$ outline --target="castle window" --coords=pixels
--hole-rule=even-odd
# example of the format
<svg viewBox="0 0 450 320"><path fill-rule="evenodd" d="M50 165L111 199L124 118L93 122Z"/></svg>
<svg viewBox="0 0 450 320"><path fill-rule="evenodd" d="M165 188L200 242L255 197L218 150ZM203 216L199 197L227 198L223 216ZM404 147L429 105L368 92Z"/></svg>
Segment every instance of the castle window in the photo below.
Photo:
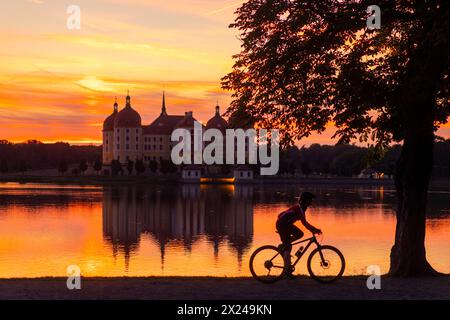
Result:
<svg viewBox="0 0 450 320"><path fill-rule="evenodd" d="M136 136L136 142L140 141L139 140L139 138L140 137Z"/></svg>
<svg viewBox="0 0 450 320"><path fill-rule="evenodd" d="M156 150L156 145L153 145L153 149Z"/></svg>
<svg viewBox="0 0 450 320"><path fill-rule="evenodd" d="M161 136L160 138L160 142L164 141L163 140Z"/></svg>
<svg viewBox="0 0 450 320"><path fill-rule="evenodd" d="M154 136L153 141L156 141L156 137L155 138Z"/></svg>
<svg viewBox="0 0 450 320"><path fill-rule="evenodd" d="M138 150L138 145L136 145L136 150Z"/></svg>
<svg viewBox="0 0 450 320"><path fill-rule="evenodd" d="M129 144L126 144L126 150L129 150Z"/></svg>
<svg viewBox="0 0 450 320"><path fill-rule="evenodd" d="M129 133L129 129L127 127L126 132Z"/></svg>
<svg viewBox="0 0 450 320"><path fill-rule="evenodd" d="M164 149L163 148L162 144L161 146L160 144L160 150Z"/></svg>
<svg viewBox="0 0 450 320"><path fill-rule="evenodd" d="M121 145L117 144L117 150L121 149L120 148L120 146Z"/></svg>
<svg viewBox="0 0 450 320"><path fill-rule="evenodd" d="M126 141L129 141L129 136L126 136Z"/></svg>

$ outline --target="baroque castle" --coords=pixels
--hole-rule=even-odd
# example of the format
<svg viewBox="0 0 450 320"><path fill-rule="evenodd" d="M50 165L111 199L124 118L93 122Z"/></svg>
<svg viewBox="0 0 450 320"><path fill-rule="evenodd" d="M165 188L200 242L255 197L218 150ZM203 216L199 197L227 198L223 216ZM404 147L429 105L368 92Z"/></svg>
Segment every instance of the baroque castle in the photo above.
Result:
<svg viewBox="0 0 450 320"><path fill-rule="evenodd" d="M187 129L193 131L195 118L192 111L185 112L185 115L169 115L166 108L165 95L163 92L161 113L153 122L147 125L143 125L140 114L132 107L130 94L127 95L125 107L119 111L118 107L117 98L114 105L112 114L105 119L103 125L103 156L102 158L104 166L108 167L113 160L117 160L122 164L126 164L129 160L133 161L140 160L147 164L153 160L158 162L171 159L171 150L173 145L171 141L171 135L173 130L179 128ZM214 128L224 131L228 127L228 123L220 114L220 109L218 105L215 108L215 114L207 123L205 129Z"/></svg>

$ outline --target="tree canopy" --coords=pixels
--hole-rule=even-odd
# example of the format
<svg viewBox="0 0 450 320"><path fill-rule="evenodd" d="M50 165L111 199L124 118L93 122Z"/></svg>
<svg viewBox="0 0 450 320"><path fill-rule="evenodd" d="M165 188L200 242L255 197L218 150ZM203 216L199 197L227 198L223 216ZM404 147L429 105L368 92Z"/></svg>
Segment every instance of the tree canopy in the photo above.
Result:
<svg viewBox="0 0 450 320"><path fill-rule="evenodd" d="M231 27L239 30L242 43L242 51L234 56L235 62L232 72L222 79L223 88L233 90L233 100L228 111L232 121L258 123L266 128L278 128L282 130L282 142L291 143L295 140L310 135L312 131L322 132L331 121L338 128L335 136L346 142L356 138L365 141L383 144L393 141L401 141L404 137L402 114L409 110L401 105L405 103L402 91L414 89L417 82L426 74L427 82L423 94L432 97L434 129L446 121L450 112L449 101L448 55L450 24L448 1L424 1L388 0L375 2L362 0L345 1L331 0L316 1L300 0L250 0L237 9L237 17ZM377 30L368 30L365 25L368 17L367 6L377 4L381 9L381 28ZM413 76L419 77L417 81L412 81ZM422 64L422 71L415 70Z"/></svg>

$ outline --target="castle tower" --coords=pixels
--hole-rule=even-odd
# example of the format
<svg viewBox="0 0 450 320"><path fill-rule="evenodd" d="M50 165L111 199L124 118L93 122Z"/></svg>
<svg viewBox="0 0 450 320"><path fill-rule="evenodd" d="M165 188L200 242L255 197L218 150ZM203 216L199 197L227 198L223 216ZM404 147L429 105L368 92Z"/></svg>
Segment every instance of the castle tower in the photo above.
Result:
<svg viewBox="0 0 450 320"><path fill-rule="evenodd" d="M109 165L114 158L113 145L114 147L114 124L115 118L118 112L118 107L117 100L116 98L113 108L113 113L104 120L103 127L103 144L102 163L105 165Z"/></svg>
<svg viewBox="0 0 450 320"><path fill-rule="evenodd" d="M138 112L133 109L131 105L131 98L129 93L126 98L126 106L119 112L118 112L114 120L114 159L119 161L122 164L126 164L128 160L135 161L142 158L142 133L141 118Z"/></svg>

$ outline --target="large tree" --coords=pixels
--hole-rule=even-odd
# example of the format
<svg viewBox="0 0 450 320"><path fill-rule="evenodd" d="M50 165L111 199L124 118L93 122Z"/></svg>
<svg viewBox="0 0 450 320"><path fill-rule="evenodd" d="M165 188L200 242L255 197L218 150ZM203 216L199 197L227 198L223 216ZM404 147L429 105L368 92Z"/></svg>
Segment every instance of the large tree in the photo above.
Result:
<svg viewBox="0 0 450 320"><path fill-rule="evenodd" d="M427 193L433 161L433 147L436 129L446 121L450 112L449 101L450 0L421 1L407 0L373 1L357 0L343 1L337 0L250 0L237 9L236 21L230 26L239 30L242 43L241 52L234 56L235 62L232 72L223 78L222 87L233 91L233 99L228 112L230 119L241 124L258 124L267 128L280 128L282 135L281 142L287 144L316 132L323 132L330 121L337 129L335 136L343 143L357 139L379 147L395 142L402 142L401 154L397 163L395 179L398 198L396 235L391 254L390 274L401 276L425 275L436 273L427 261L424 247ZM368 5L378 5L381 9L381 29L369 30L366 26Z"/></svg>

